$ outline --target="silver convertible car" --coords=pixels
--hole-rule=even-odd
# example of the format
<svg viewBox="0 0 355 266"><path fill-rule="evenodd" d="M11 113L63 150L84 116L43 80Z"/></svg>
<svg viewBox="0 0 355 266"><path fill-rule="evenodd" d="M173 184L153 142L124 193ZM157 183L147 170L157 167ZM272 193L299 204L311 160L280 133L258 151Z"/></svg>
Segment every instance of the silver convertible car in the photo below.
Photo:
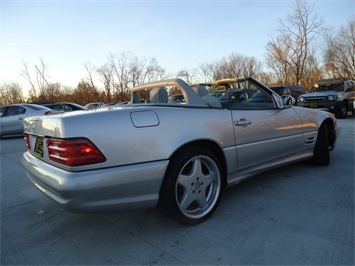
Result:
<svg viewBox="0 0 355 266"><path fill-rule="evenodd" d="M338 131L336 121L333 115L323 111L285 105L287 101L253 78L236 79L235 87L241 90L247 90L250 96L238 99L226 109L222 107L218 99L210 94L203 86L191 87L180 79L165 80L142 85L131 89L131 100L129 104L112 106L90 110L27 118L24 122L26 144L28 149L23 156L23 164L28 177L45 194L69 210L79 212L97 212L139 208L157 207L165 215L183 224L196 224L205 220L214 213L220 201L223 190L263 171L294 162L307 159L318 165L329 165L329 152L334 148ZM168 102L169 91L175 91L179 89L185 100L183 104Z"/></svg>

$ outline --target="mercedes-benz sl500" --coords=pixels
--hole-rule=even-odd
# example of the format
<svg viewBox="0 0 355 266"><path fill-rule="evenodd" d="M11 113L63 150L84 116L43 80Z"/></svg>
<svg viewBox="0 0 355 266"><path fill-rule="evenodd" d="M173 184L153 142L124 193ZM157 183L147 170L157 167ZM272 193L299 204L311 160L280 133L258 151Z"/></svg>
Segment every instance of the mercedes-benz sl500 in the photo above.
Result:
<svg viewBox="0 0 355 266"><path fill-rule="evenodd" d="M247 96L237 99L226 108L202 86L191 87L180 79L165 80L141 85L131 89L131 100L129 104L106 107L89 110L26 118L24 122L25 138L28 149L23 156L23 164L28 177L45 194L69 210L80 212L97 212L139 208L157 207L167 216L184 224L196 224L205 220L213 214L219 204L223 190L261 172L280 166L302 160L309 160L316 164L323 165L329 164L331 151L335 146L338 129L334 115L324 111L286 105L287 99L280 96L253 78L236 79L235 88L248 91ZM169 92L180 90L185 103L168 102Z"/></svg>

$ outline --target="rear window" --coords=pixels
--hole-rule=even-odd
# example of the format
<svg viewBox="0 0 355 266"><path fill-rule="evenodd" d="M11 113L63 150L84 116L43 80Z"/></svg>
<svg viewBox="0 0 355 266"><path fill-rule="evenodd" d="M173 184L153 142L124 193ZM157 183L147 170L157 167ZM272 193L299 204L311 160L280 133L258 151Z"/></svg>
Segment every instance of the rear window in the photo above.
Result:
<svg viewBox="0 0 355 266"><path fill-rule="evenodd" d="M29 105L25 105L25 106L33 109L39 111L39 110L43 110L44 111L50 109L44 106L32 104L27 104Z"/></svg>

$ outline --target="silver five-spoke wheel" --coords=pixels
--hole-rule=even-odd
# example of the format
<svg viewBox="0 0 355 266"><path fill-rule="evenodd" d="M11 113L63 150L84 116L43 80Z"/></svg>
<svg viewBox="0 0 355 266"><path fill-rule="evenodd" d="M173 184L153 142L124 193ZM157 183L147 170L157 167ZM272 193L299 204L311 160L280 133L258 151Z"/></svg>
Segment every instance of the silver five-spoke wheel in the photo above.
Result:
<svg viewBox="0 0 355 266"><path fill-rule="evenodd" d="M216 163L209 157L200 155L190 159L183 167L177 179L175 190L176 201L181 212L185 214L188 217L197 219L204 216L213 208L219 196L221 185L221 179L219 169Z"/></svg>
<svg viewBox="0 0 355 266"><path fill-rule="evenodd" d="M224 185L223 180L223 169L219 159L212 151L204 147L198 146L187 147L177 153L171 158L168 169L161 188L158 207L167 216L184 224L197 224L205 220L213 214L217 207L220 200Z"/></svg>

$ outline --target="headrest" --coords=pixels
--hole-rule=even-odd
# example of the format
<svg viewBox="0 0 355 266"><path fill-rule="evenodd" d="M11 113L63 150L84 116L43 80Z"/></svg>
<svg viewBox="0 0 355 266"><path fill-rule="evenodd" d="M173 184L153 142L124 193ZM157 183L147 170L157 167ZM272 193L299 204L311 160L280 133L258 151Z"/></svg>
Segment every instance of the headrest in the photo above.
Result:
<svg viewBox="0 0 355 266"><path fill-rule="evenodd" d="M167 103L168 101L168 94L166 89L164 88L153 88L150 92L150 103Z"/></svg>
<svg viewBox="0 0 355 266"><path fill-rule="evenodd" d="M202 97L208 94L208 91L205 86L200 86L202 85L193 87L193 90L201 97Z"/></svg>

